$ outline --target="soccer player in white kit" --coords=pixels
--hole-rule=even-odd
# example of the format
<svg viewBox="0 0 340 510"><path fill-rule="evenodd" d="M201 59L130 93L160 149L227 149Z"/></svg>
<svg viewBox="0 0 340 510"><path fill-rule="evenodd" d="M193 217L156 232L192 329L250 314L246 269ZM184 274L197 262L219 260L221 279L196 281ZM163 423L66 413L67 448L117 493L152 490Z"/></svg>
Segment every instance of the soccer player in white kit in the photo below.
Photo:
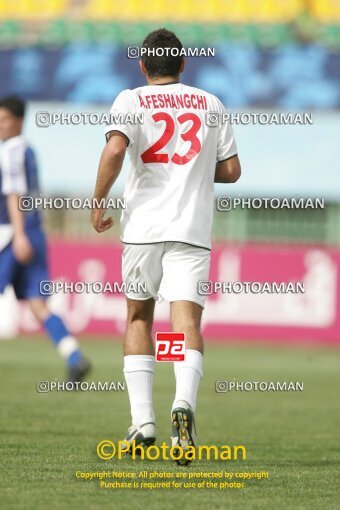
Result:
<svg viewBox="0 0 340 510"><path fill-rule="evenodd" d="M154 444L156 429L152 398L152 392L155 357L152 329L155 301L169 300L172 331L185 333L186 351L185 361L174 362L176 391L171 412L172 428L172 445L184 448L194 445L193 426L198 386L202 376L203 340L200 331L200 323L205 299L198 291L198 281L208 280L211 244L210 240L214 205L214 182L233 183L239 179L241 171L232 129L223 117L226 112L221 102L213 94L179 83L179 77L184 68L184 59L171 49L182 50L182 45L174 33L160 29L149 34L142 44L148 51L141 57L140 68L147 81L147 86L121 91L114 102L110 113L121 114L122 119L132 120L133 114L144 114L144 124L129 122L112 124L105 129L107 142L101 157L94 196L98 200L106 198L121 169L127 151L130 158L130 168L125 190L126 206L121 215L121 240L124 246L122 261L123 282L135 290L146 284L146 292L127 293L127 323L124 341L124 372L130 400L132 420L126 439L144 445ZM98 233L113 227L113 218L104 219L105 207L92 210L91 223Z"/></svg>

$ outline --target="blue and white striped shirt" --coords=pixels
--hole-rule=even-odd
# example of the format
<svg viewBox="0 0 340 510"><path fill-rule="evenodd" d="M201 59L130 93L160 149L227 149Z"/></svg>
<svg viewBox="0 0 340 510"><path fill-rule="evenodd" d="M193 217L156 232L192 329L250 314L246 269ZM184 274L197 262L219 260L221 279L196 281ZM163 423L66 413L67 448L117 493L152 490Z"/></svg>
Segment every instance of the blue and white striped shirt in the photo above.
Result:
<svg viewBox="0 0 340 510"><path fill-rule="evenodd" d="M39 195L38 171L34 153L22 134L11 138L3 143L1 147L0 160L0 226L10 224L10 220L7 207L7 195L14 193L23 196L35 197ZM25 228L29 228L40 225L41 222L39 210L33 209L34 210L25 212Z"/></svg>

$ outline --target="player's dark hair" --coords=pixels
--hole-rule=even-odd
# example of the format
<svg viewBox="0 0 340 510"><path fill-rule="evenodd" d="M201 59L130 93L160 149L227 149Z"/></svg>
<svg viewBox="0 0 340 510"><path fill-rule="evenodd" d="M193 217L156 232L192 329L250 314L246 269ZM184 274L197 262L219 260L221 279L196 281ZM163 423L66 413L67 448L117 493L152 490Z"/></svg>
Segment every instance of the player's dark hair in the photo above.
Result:
<svg viewBox="0 0 340 510"><path fill-rule="evenodd" d="M4 108L8 110L14 116L18 118L23 118L25 114L25 103L22 99L17 96L10 96L0 99L0 108Z"/></svg>
<svg viewBox="0 0 340 510"><path fill-rule="evenodd" d="M148 74L150 77L165 76L178 76L180 67L183 57L180 55L171 55L169 51L168 56L165 52L162 56L144 54L141 59L144 64ZM176 48L180 51L183 47L181 42L174 33L164 28L149 33L143 42L142 46L146 48Z"/></svg>

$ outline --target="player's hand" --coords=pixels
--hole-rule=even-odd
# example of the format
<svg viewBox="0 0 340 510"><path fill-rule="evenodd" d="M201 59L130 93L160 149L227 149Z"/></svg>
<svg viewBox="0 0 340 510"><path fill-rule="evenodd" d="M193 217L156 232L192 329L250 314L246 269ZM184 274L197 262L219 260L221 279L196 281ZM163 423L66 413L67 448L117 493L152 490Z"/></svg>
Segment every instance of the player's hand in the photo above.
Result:
<svg viewBox="0 0 340 510"><path fill-rule="evenodd" d="M32 246L28 237L24 234L15 234L13 239L12 246L15 258L22 264L26 264L30 262L33 257L34 252Z"/></svg>
<svg viewBox="0 0 340 510"><path fill-rule="evenodd" d="M99 233L103 232L109 229L113 226L114 222L112 217L108 217L107 219L104 219L104 215L106 211L107 210L103 209L94 208L91 212L91 223L95 230Z"/></svg>

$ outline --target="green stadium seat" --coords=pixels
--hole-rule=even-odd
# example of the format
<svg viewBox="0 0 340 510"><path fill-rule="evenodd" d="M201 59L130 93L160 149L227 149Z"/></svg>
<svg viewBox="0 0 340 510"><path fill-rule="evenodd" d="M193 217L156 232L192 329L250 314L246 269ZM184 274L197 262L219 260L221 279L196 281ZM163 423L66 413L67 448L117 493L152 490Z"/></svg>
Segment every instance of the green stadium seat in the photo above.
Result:
<svg viewBox="0 0 340 510"><path fill-rule="evenodd" d="M49 45L61 45L65 44L68 40L68 23L64 20L56 20L51 22L47 24L44 31L40 34L39 39L39 43Z"/></svg>
<svg viewBox="0 0 340 510"><path fill-rule="evenodd" d="M245 43L252 43L264 48L276 47L294 40L315 40L328 47L335 49L340 49L340 26L335 23L328 25L319 23L312 17L308 11L301 11L298 17L291 23L233 23L227 22L211 23L195 22L187 23L167 22L166 26L177 33L180 38L184 40L186 45L207 47L224 40ZM137 22L86 20L73 21L61 18L37 24L32 24L24 21L12 20L0 22L0 45L14 47L27 41L49 46L54 45L60 46L75 41L83 41L87 42L100 41L113 42L124 45L140 44L147 33L165 24L157 21L143 21Z"/></svg>
<svg viewBox="0 0 340 510"><path fill-rule="evenodd" d="M336 49L340 49L340 26L338 25L321 25L319 31L319 38L320 42L326 46Z"/></svg>
<svg viewBox="0 0 340 510"><path fill-rule="evenodd" d="M22 30L21 23L16 21L9 21L0 23L0 46L8 46L12 47L17 45L19 41Z"/></svg>
<svg viewBox="0 0 340 510"><path fill-rule="evenodd" d="M289 25L283 24L253 24L250 31L251 33L251 40L255 43L260 46L267 47L273 47L278 46L287 42L292 39L292 33Z"/></svg>

